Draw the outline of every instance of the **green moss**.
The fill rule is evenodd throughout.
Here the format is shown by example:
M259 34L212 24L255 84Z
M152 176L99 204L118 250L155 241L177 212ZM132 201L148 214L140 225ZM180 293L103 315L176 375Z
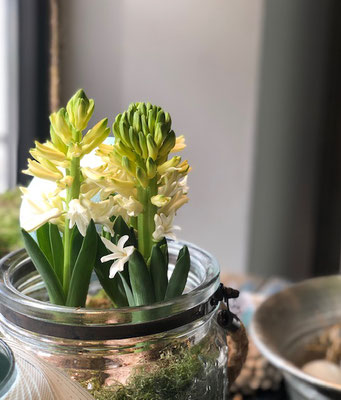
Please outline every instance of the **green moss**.
M180 346L171 348L162 353L160 359L154 363L150 363L145 367L137 367L126 385L118 385L107 387L101 384L101 378L94 379L86 384L89 389L89 383L92 388L90 392L96 400L181 400L187 399L195 379L199 379L204 373L204 366L199 356L201 346L195 346L190 349L187 347Z
M16 188L16 189L8 191L0 195L0 257L2 257L8 253L23 246L20 232L19 223L19 212L21 201L20 190Z
M81 384L85 385L93 397L97 400L110 400L114 398L113 395L114 395L113 391L111 387L107 387L103 385L103 378L102 380L100 376L96 378Z

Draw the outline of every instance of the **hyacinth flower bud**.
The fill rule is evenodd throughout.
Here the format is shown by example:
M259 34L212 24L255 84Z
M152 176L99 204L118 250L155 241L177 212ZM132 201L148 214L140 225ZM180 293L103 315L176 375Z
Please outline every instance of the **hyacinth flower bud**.
M141 115L141 119L142 129L143 134L146 136L150 133L148 127L146 119L146 116L145 115Z
M148 153L149 157L150 157L154 160L156 160L158 153L157 147L155 142L151 134L150 133L147 137L147 143Z
M165 121L165 114L163 110L159 110L161 111L158 111L156 119L156 124L161 123L163 124Z
M148 155L148 150L146 136L141 132L138 133L139 140L139 144L142 151L142 157L145 159L147 159Z
M145 103L139 103L138 108L139 111L141 115L146 115L147 113L147 109Z
M120 150L117 146L115 146L112 151L114 157L117 162L121 164L122 156L123 156Z
M125 145L123 141L118 141L117 144L117 146L119 150L123 157L124 155L126 156L132 161L136 161L136 154L129 146Z
M120 133L120 130L119 125L122 115L123 114L118 114L116 117L114 122L112 126L113 133L116 138L116 139L120 139L122 140Z
M50 116L50 121L53 128L53 130L59 137L63 142L64 144L68 146L72 141L72 128L68 120L68 116L65 109L61 108L58 112L52 113Z
M119 123L119 128L120 136L122 140L127 146L131 146L129 135L129 126L127 120L127 112L123 113Z
M108 136L111 130L107 127L108 119L106 118L97 123L93 128L89 130L85 136L83 137L82 144L82 155L87 154L89 153L105 140Z
M174 131L173 130L169 132L161 146L159 150L159 156L157 157L162 158L167 157L170 152L174 147L176 142L176 136Z
M145 163L148 157L151 157L154 161L157 160L157 164L162 164L167 158L166 154L171 144L174 148L174 131L170 132L171 120L169 113L167 113L160 107L154 106L149 103L138 102L129 104L128 110L117 116L112 128L117 142L120 140L120 151L121 155L126 155L131 160L138 161L140 167L144 168ZM162 157L158 154L161 147L163 148ZM131 151L136 156L132 157ZM165 146L162 145L166 141Z
M176 168L179 164L181 161L181 157L179 156L174 156L174 157L160 165L157 169L159 174L162 175L167 171L172 168Z
M151 134L154 133L154 129L156 117L156 108L153 108L149 110L148 115L148 125L149 131Z
M165 206L170 202L171 198L163 195L156 195L151 198L151 203L156 206L160 208Z
M137 133L141 131L142 129L140 114L137 110L134 114L133 119L133 127L135 132Z
M123 156L122 159L122 164L123 168L125 168L127 172L128 172L132 175L135 176L135 167L133 163L131 162L127 156Z
M165 123L160 123L160 122L156 124L154 139L158 147L160 147L167 136L168 135L168 131Z
M169 132L171 128L172 121L171 120L170 114L167 111L165 114L165 128L167 132Z
M157 169L155 161L150 157L149 156L146 162L147 175L149 179L153 179L157 172Z
M43 162L38 162L34 160L28 159L28 167L27 169L22 171L23 173L40 178L49 180L54 181L56 181L62 178L63 178L63 174L51 163L46 160L41 159L39 160Z
M36 150L36 154L41 157L45 158L49 160L61 162L65 161L65 154L57 149L51 142L47 142L44 144L42 144L37 141L35 141ZM29 152L32 154L33 149Z
M137 154L142 155L142 151L139 142L139 137L138 133L134 131L133 127L130 127L129 130L129 135L130 141L132 145L134 150Z
M162 125L161 123L157 123L155 129L154 139L157 146L160 147L163 141Z
M135 107L134 103L131 103L128 108L127 113L127 119L129 124L132 125L133 125L133 120Z
M146 172L141 168L137 166L136 169L136 177L140 185L144 188L145 188L148 186L149 182Z
M56 133L54 130L52 125L50 125L50 134L51 140L56 149L57 149L63 153L66 154L68 149L64 142L61 139Z
M66 108L67 112L69 116L69 120L72 125L76 130L81 131L85 129L93 113L94 109L94 99L88 99L84 91L80 88L75 94L69 101Z

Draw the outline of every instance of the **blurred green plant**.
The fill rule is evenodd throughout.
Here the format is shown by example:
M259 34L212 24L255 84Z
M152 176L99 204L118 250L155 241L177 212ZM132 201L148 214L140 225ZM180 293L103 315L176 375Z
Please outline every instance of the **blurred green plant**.
M24 246L23 245L20 229L19 222L19 212L21 201L21 194L20 189L16 188L0 194L0 222L1 220L0 229L0 257L4 256L8 253Z

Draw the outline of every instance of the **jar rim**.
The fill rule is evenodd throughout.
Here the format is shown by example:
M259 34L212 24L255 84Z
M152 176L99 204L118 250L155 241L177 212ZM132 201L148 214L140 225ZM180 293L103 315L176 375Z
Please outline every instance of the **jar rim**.
M188 247L191 257L191 268L204 268L205 272L204 278L197 287L187 293L170 300L159 302L152 305L144 306L103 309L89 308L78 308L56 305L32 298L20 292L11 282L11 277L15 268L22 268L24 264L28 264L29 259L24 249L11 253L0 261L0 297L3 306L22 315L45 321L57 320L59 324L65 324L95 326L109 325L113 326L131 324L136 324L136 316L149 312L151 320L158 320L160 315L166 315L173 316L189 310L193 310L206 302L216 291L219 286L219 266L217 260L209 253L195 245L186 242L169 240L169 253L174 257L185 243Z

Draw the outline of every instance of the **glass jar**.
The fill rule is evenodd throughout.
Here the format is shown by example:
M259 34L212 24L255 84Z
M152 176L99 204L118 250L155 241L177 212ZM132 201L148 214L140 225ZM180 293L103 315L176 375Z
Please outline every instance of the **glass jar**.
M4 258L0 266L0 306L2 331L4 335L16 341L53 365L62 369L88 389L95 398L119 400L130 399L184 399L222 400L227 398L227 355L226 332L217 321L220 300L215 297L219 287L219 267L214 257L194 245L187 244L191 255L191 266L188 281L184 294L174 299L147 306L106 309L74 308L53 305L48 302L44 284L24 250L17 251ZM170 274L174 266L177 256L184 243L169 241ZM98 280L93 279L89 291L95 293L99 288Z
M11 350L8 346L4 341L0 340L0 399L5 399L7 394L12 388L15 383L16 378L17 374L16 373L15 362L13 354Z

